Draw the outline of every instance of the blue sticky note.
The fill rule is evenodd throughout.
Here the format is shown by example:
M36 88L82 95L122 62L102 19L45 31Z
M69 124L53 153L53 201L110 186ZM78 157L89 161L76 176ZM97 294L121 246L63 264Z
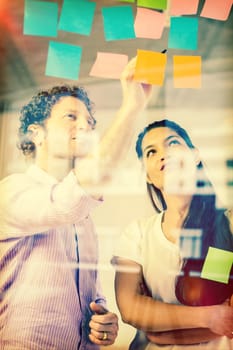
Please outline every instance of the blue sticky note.
M102 8L102 14L103 18L104 28L105 37L106 41L117 40L131 39L135 38L134 23L134 18L132 8L131 6L113 6L111 7L106 7Z
M42 36L49 36L53 37L57 36L58 9L58 5L57 3L41 1L25 0L24 13L24 21L23 34L29 35Z
M171 17L169 36L168 43L168 48L180 49L195 50L197 49L198 41L198 18L188 17Z
M45 74L49 76L59 77L61 78L77 80L79 75L81 59L82 52L82 48L78 46L65 43L51 41L49 44L48 55L46 66L46 70Z
M96 3L83 0L65 0L62 7L60 19L58 28L65 31L85 35L90 35L92 29L92 25L96 6Z

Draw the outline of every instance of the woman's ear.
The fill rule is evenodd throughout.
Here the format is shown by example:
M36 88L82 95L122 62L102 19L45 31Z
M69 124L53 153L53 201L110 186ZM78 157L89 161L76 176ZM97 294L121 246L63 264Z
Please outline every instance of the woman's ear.
M32 124L28 126L28 129L27 129L30 136L29 136L30 138L34 143L37 146L41 145L45 137L45 135L44 130L42 126L37 124Z
M147 172L146 174L146 179L148 184L153 184Z
M196 148L194 148L193 151L194 159L197 166L201 161L199 150Z

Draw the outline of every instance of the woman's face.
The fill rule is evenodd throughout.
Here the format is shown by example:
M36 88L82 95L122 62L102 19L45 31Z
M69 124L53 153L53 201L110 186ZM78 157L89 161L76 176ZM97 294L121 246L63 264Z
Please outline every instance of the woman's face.
M152 184L163 192L174 194L193 194L196 186L196 167L200 160L197 150L189 148L183 138L182 138L173 130L167 127L160 127L150 130L144 137L142 143L143 161L147 176L147 182Z

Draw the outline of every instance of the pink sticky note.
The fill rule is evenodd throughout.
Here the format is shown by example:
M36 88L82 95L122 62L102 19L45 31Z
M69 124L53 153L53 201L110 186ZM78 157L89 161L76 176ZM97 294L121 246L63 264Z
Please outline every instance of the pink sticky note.
M171 0L170 7L170 13L172 16L179 15L187 15L196 14L197 12L199 0Z
M98 51L96 60L93 65L89 74L90 76L94 76L113 79L119 79L123 70L128 62L128 55L110 53L100 52L99 53Z
M165 23L165 14L160 12L144 8L142 8L138 7L134 25L134 29L135 31L136 37L140 38L159 39L161 38Z
M200 16L224 21L227 20L228 16L229 16L230 12L233 2L233 0L205 0L205 4L204 5L201 13Z

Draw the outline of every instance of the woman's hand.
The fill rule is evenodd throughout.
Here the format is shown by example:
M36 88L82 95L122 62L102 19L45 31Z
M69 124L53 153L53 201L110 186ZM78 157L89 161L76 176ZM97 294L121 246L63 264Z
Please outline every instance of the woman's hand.
M204 328L194 328L192 329L188 329L174 330L162 332L146 332L146 335L149 341L153 343L164 345L186 345L197 344L203 342L207 342L217 338L221 336L215 334L208 329Z
M110 345L114 343L118 333L118 319L117 315L111 312L109 312L101 305L94 302L93 301L90 305L91 309L94 313L89 324L90 328L90 332L89 337L92 342L98 345L105 346Z
M212 309L213 307L213 311L207 321L209 325L208 326L211 331L215 333L223 336L227 336L228 338L233 339L233 307L229 306L229 302L226 302L220 305L211 306Z

